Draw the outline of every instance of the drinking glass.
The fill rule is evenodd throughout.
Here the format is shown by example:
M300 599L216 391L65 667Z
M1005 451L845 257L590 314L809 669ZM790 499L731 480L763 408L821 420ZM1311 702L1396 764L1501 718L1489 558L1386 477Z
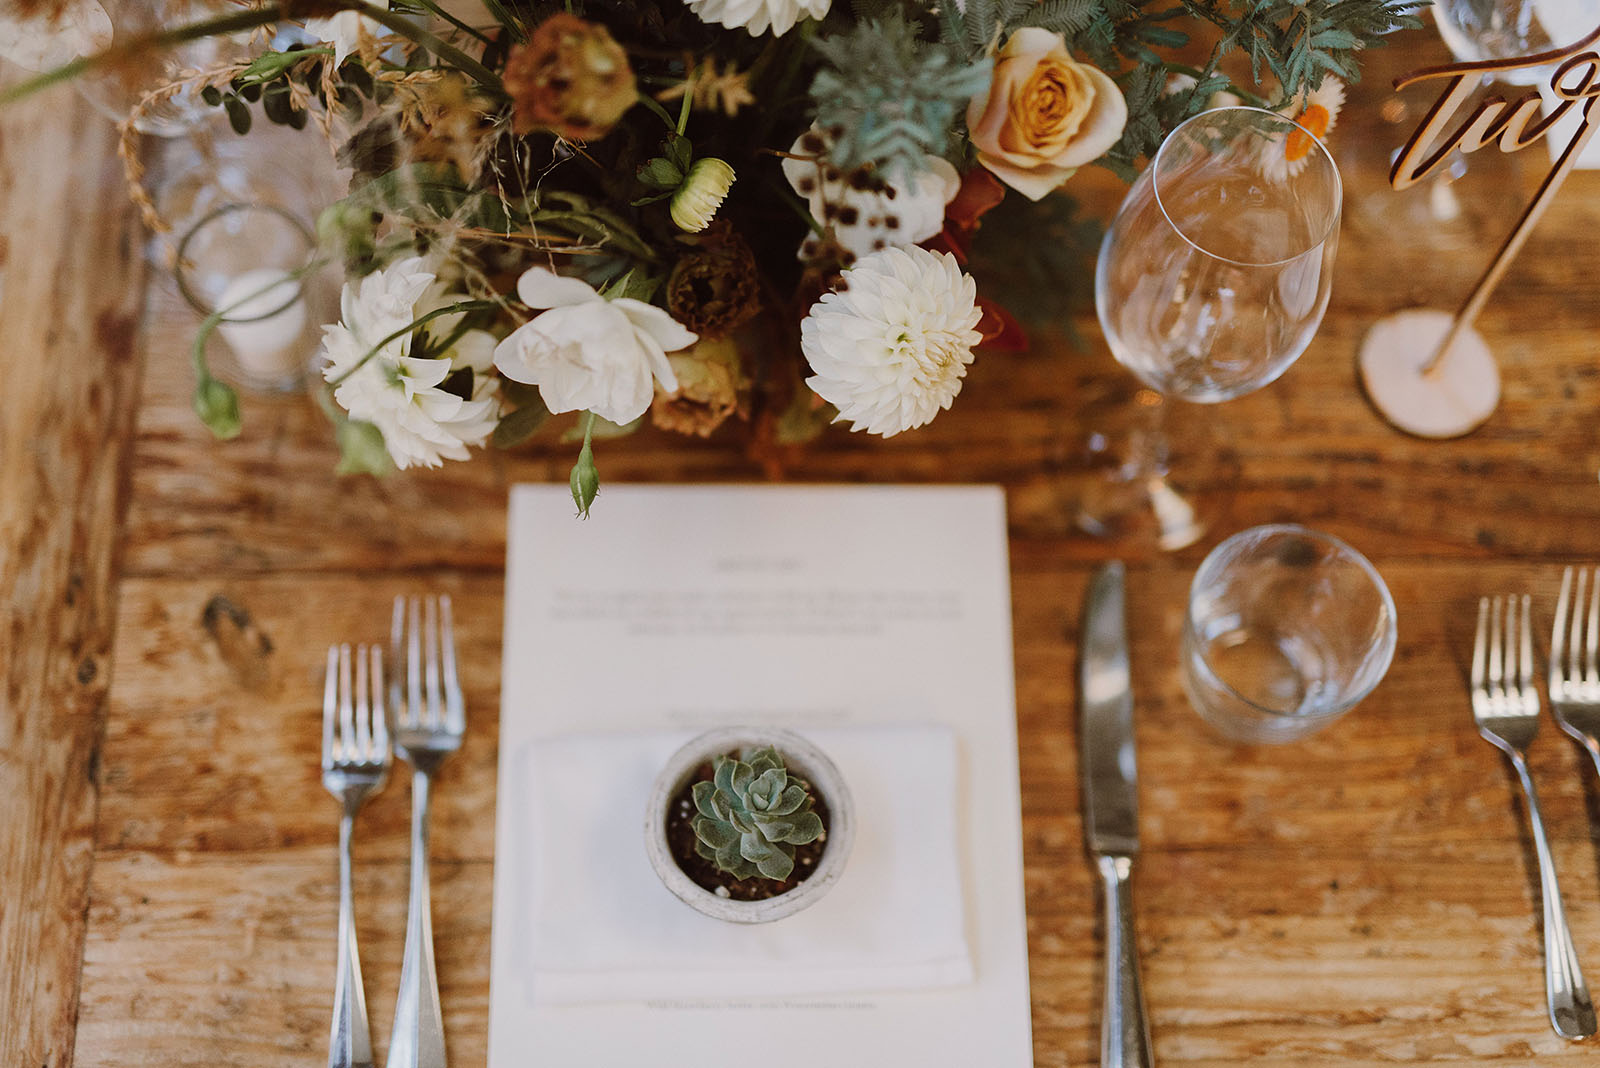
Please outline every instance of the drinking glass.
M218 330L233 361L231 377L248 388L263 392L287 392L302 389L319 346L323 308L308 268L316 254L316 241L310 225L286 209L269 203L226 203L198 219L180 240L174 274L181 294L200 315L220 314Z
M1182 640L1182 679L1189 700L1201 717L1236 741L1278 743L1298 739L1328 726L1369 694L1388 670L1396 644L1396 613L1392 598L1380 575L1361 554L1339 539L1294 524L1259 526L1228 537L1204 559L1191 586Z
M1593 0L1436 0L1432 10L1441 38L1459 62L1476 62L1521 58L1573 44L1600 25L1600 12ZM1499 72L1498 77L1509 82L1528 85L1548 83L1550 68L1523 68Z
M1316 332L1328 304L1342 200L1341 180L1332 159L1318 138L1282 115L1254 107L1234 107L1203 112L1174 129L1130 190L1103 240L1096 271L1096 307L1105 337L1116 360L1150 388L1136 399L1149 416L1146 427L1128 437L1133 453L1112 475L1126 492L1105 494L1080 508L1079 525L1107 535L1142 526L1153 531L1162 549L1177 549L1198 539L1205 530L1185 496L1168 482L1168 452L1160 415L1165 397L1207 404L1230 400L1274 381L1301 355Z

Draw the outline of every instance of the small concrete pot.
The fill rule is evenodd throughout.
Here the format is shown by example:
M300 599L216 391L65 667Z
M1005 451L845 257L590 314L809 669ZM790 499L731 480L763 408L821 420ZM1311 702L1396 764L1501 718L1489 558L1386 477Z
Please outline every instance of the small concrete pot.
M730 922L749 924L770 922L806 909L831 889L842 873L854 839L854 813L851 795L835 764L817 747L793 731L762 727L730 727L711 730L692 739L670 758L656 779L645 815L645 838L648 857L657 875L674 895L705 915ZM824 851L813 873L790 891L768 899L747 902L722 897L690 880L673 858L666 837L668 807L699 768L713 757L763 745L775 746L791 771L805 779L829 809Z

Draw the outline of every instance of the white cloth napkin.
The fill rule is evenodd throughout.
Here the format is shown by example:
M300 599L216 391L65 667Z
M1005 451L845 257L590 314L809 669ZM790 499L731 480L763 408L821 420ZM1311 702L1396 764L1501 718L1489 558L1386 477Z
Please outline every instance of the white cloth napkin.
M692 732L566 736L531 744L516 764L526 772L523 782L501 785L505 797L518 806L531 842L529 869L512 875L526 900L525 928L518 932L536 1003L557 1004L702 998L770 1000L784 997L963 985L973 982L957 846L957 746L948 727L918 725L827 729L802 732L833 758L852 791L856 808L856 842L840 882L811 908L769 924L735 925L703 916L670 894L649 865L643 843L645 805L656 772Z

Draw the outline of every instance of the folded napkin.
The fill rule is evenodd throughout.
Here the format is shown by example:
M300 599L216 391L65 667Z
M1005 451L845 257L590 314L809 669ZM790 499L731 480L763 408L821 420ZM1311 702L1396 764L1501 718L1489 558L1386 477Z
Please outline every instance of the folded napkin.
M957 849L957 756L954 732L943 726L885 726L804 731L837 764L855 799L857 831L853 850L839 882L811 908L769 924L737 925L703 916L673 896L653 873L644 848L645 807L655 774L693 732L569 736L532 743L516 764L526 771L522 782L502 785L530 842L528 870L514 873L513 899L525 899L515 943L523 948L535 1003L549 1004L707 998L764 1001L783 997L962 985L973 982Z

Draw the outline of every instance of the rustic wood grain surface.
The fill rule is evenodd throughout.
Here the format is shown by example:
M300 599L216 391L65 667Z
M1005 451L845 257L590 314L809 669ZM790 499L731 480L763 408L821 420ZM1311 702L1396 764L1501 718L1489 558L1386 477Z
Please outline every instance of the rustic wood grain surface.
M1459 442L1422 442L1391 431L1361 398L1355 348L1376 316L1415 303L1453 306L1467 291L1546 167L1544 151L1471 157L1457 224L1423 228L1424 189L1395 195L1382 184L1385 157L1409 129L1381 117L1393 73L1441 54L1428 34L1406 34L1373 62L1334 135L1348 194L1333 306L1315 343L1280 384L1225 406L1174 413L1214 525L1200 545L1168 557L1076 534L1071 503L1086 473L1080 443L1132 390L1086 318L1082 353L1046 333L1030 354L980 356L956 405L925 430L885 442L831 432L791 469L797 481L1000 481L1010 508L1025 866L1037 1063L1044 1068L1095 1063L1099 956L1096 910L1078 814L1073 683L1078 605L1095 561L1128 558L1146 852L1137 881L1138 918L1158 1061L1191 1066L1581 1063L1600 1046L1562 1042L1544 1020L1535 869L1513 780L1471 724L1464 677L1477 596L1527 589L1547 619L1564 562L1600 561L1600 285L1589 268L1600 248L1600 172L1575 174L1479 323L1505 372L1504 400L1487 426ZM6 714L0 763L0 1063L30 1066L303 1066L324 1056L334 963L336 819L315 771L322 661L330 641L381 639L395 593L434 588L455 596L471 728L462 754L444 766L434 809L434 903L441 986L453 1062L485 1060L506 492L515 481L564 481L573 447L553 443L388 481L335 481L327 426L308 400L250 398L242 438L218 446L190 414L184 348L194 323L159 277L150 287L136 428L127 425L140 372L93 324L136 291L118 202L18 189L34 168L97 174L98 134L45 130L10 112L0 122L9 260L3 331L14 377L3 415ZM1354 542L1387 576L1400 610L1400 647L1386 682L1357 711L1325 733L1288 748L1235 748L1210 734L1187 707L1176 678L1177 633L1188 579L1206 549L1234 529L1279 519L1306 522ZM1600 984L1600 787L1575 748L1548 723L1532 752L1578 950ZM408 795L394 784L363 813L357 838L356 913L380 1057L398 979L405 897ZM649 431L599 447L602 476L613 481L752 480L761 472L732 441L693 442ZM1120 190L1086 171L1079 192L1109 206ZM123 519L115 471L130 451L131 490ZM58 145L43 164L12 146ZM45 309L13 306L24 284ZM1402 98L1415 119L1425 94Z
M6 371L0 426L0 736L0 1061L21 1066L58 1065L71 1062L95 817L98 754L105 713L116 599L115 574L140 365L136 348L142 263L133 213L122 198L112 130L69 89L6 112L0 134L0 336Z

